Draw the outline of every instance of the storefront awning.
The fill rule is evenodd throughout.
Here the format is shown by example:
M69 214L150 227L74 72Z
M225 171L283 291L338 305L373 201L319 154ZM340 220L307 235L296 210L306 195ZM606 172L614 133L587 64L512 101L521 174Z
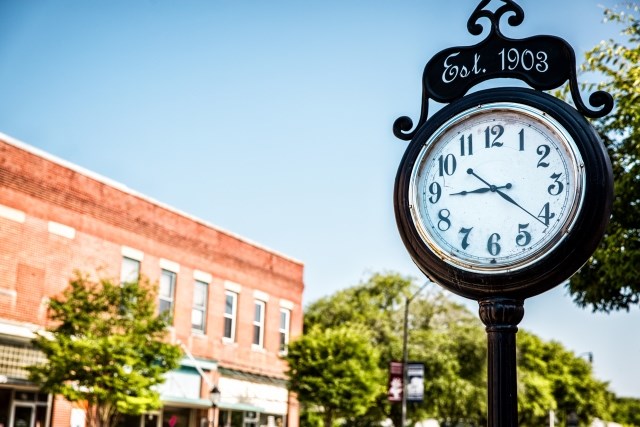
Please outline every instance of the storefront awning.
M212 407L212 402L207 399L196 399L184 398L171 397L167 398L163 398L162 401L164 406L169 406L185 408L207 409ZM251 412L265 413L265 409L248 403L242 403L220 402L217 407L224 410L244 411Z
M260 413L264 413L266 409L247 403L238 403L220 402L217 406L221 409L239 411L255 412Z
M212 403L210 400L206 399L184 398L172 396L168 397L162 397L162 402L164 406L172 406L177 407L188 408L207 409L212 407Z

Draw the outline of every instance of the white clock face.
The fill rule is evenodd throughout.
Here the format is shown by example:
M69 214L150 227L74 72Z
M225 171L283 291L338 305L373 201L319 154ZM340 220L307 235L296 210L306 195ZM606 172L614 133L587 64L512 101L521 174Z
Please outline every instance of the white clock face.
M462 113L451 119L430 136L416 160L411 176L409 200L413 221L421 237L430 249L448 263L470 271L501 272L523 268L546 254L559 243L572 226L581 206L584 190L584 167L579 151L569 135L559 123L535 108L513 103L492 103Z

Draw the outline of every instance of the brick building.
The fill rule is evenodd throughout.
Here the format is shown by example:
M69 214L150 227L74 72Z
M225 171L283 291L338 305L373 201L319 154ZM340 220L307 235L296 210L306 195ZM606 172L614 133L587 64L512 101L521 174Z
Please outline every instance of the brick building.
M284 363L280 357L290 339L302 333L303 264L298 261L263 247L135 192L119 184L0 134L0 427L78 427L84 424L83 411L60 397L47 395L27 380L26 366L43 358L29 345L34 333L47 325L47 301L66 287L74 269L94 274L98 270L110 277L123 280L143 274L159 285L159 310L170 310L174 316L169 338L182 346L184 353L180 368L169 373L161 389L163 408L159 412L126 419L127 427L200 427L209 421L211 404L207 394L214 384L221 390L219 426L298 426L298 404L286 389Z

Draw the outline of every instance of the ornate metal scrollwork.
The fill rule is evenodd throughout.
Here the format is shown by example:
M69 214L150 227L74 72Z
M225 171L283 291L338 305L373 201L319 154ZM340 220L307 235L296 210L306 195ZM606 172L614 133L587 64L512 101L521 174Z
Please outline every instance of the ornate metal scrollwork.
M469 18L467 25L469 33L476 36L483 32L482 18L488 19L491 25L488 36L476 45L464 47L454 47L443 50L432 57L424 68L421 115L415 129L412 120L406 116L400 117L394 122L393 129L394 135L403 140L410 140L428 118L428 104L430 99L439 102L451 102L463 96L472 87L484 81L495 78L514 78L523 81L536 90L554 90L568 81L573 102L577 110L586 117L595 118L603 117L613 109L613 97L605 91L596 91L589 96L589 107L583 102L578 89L575 52L565 40L555 36L541 35L520 39L512 39L503 35L500 29L500 23L504 15L508 14L507 23L511 26L518 26L524 21L524 11L512 0L499 0L504 3L493 12L485 9L492 0L482 0Z

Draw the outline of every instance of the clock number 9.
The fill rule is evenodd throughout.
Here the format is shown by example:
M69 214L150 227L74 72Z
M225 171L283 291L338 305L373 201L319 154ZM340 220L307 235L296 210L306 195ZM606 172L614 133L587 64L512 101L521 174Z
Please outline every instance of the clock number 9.
M498 242L500 239L500 235L497 233L493 233L489 238L487 244L487 249L489 253L493 256L497 256L500 252L501 251L501 247Z
M554 184L550 185L548 188L548 192L550 195L557 196L563 191L564 187L563 183L559 181L559 178L563 175L560 173L555 173L550 176L551 179L554 179Z
M433 204L437 203L438 202L440 198L442 193L441 186L436 182L432 182L429 186L429 193L432 195L429 197L429 201Z
M439 230L442 231L447 231L451 226L451 222L449 218L450 216L450 211L447 209L443 209L439 211L438 216L439 220L437 225Z
M518 231L519 233L516 238L516 244L521 247L524 246L528 245L531 241L531 235L529 232L525 231L526 227L527 229L529 225L528 223L526 224L518 224Z

